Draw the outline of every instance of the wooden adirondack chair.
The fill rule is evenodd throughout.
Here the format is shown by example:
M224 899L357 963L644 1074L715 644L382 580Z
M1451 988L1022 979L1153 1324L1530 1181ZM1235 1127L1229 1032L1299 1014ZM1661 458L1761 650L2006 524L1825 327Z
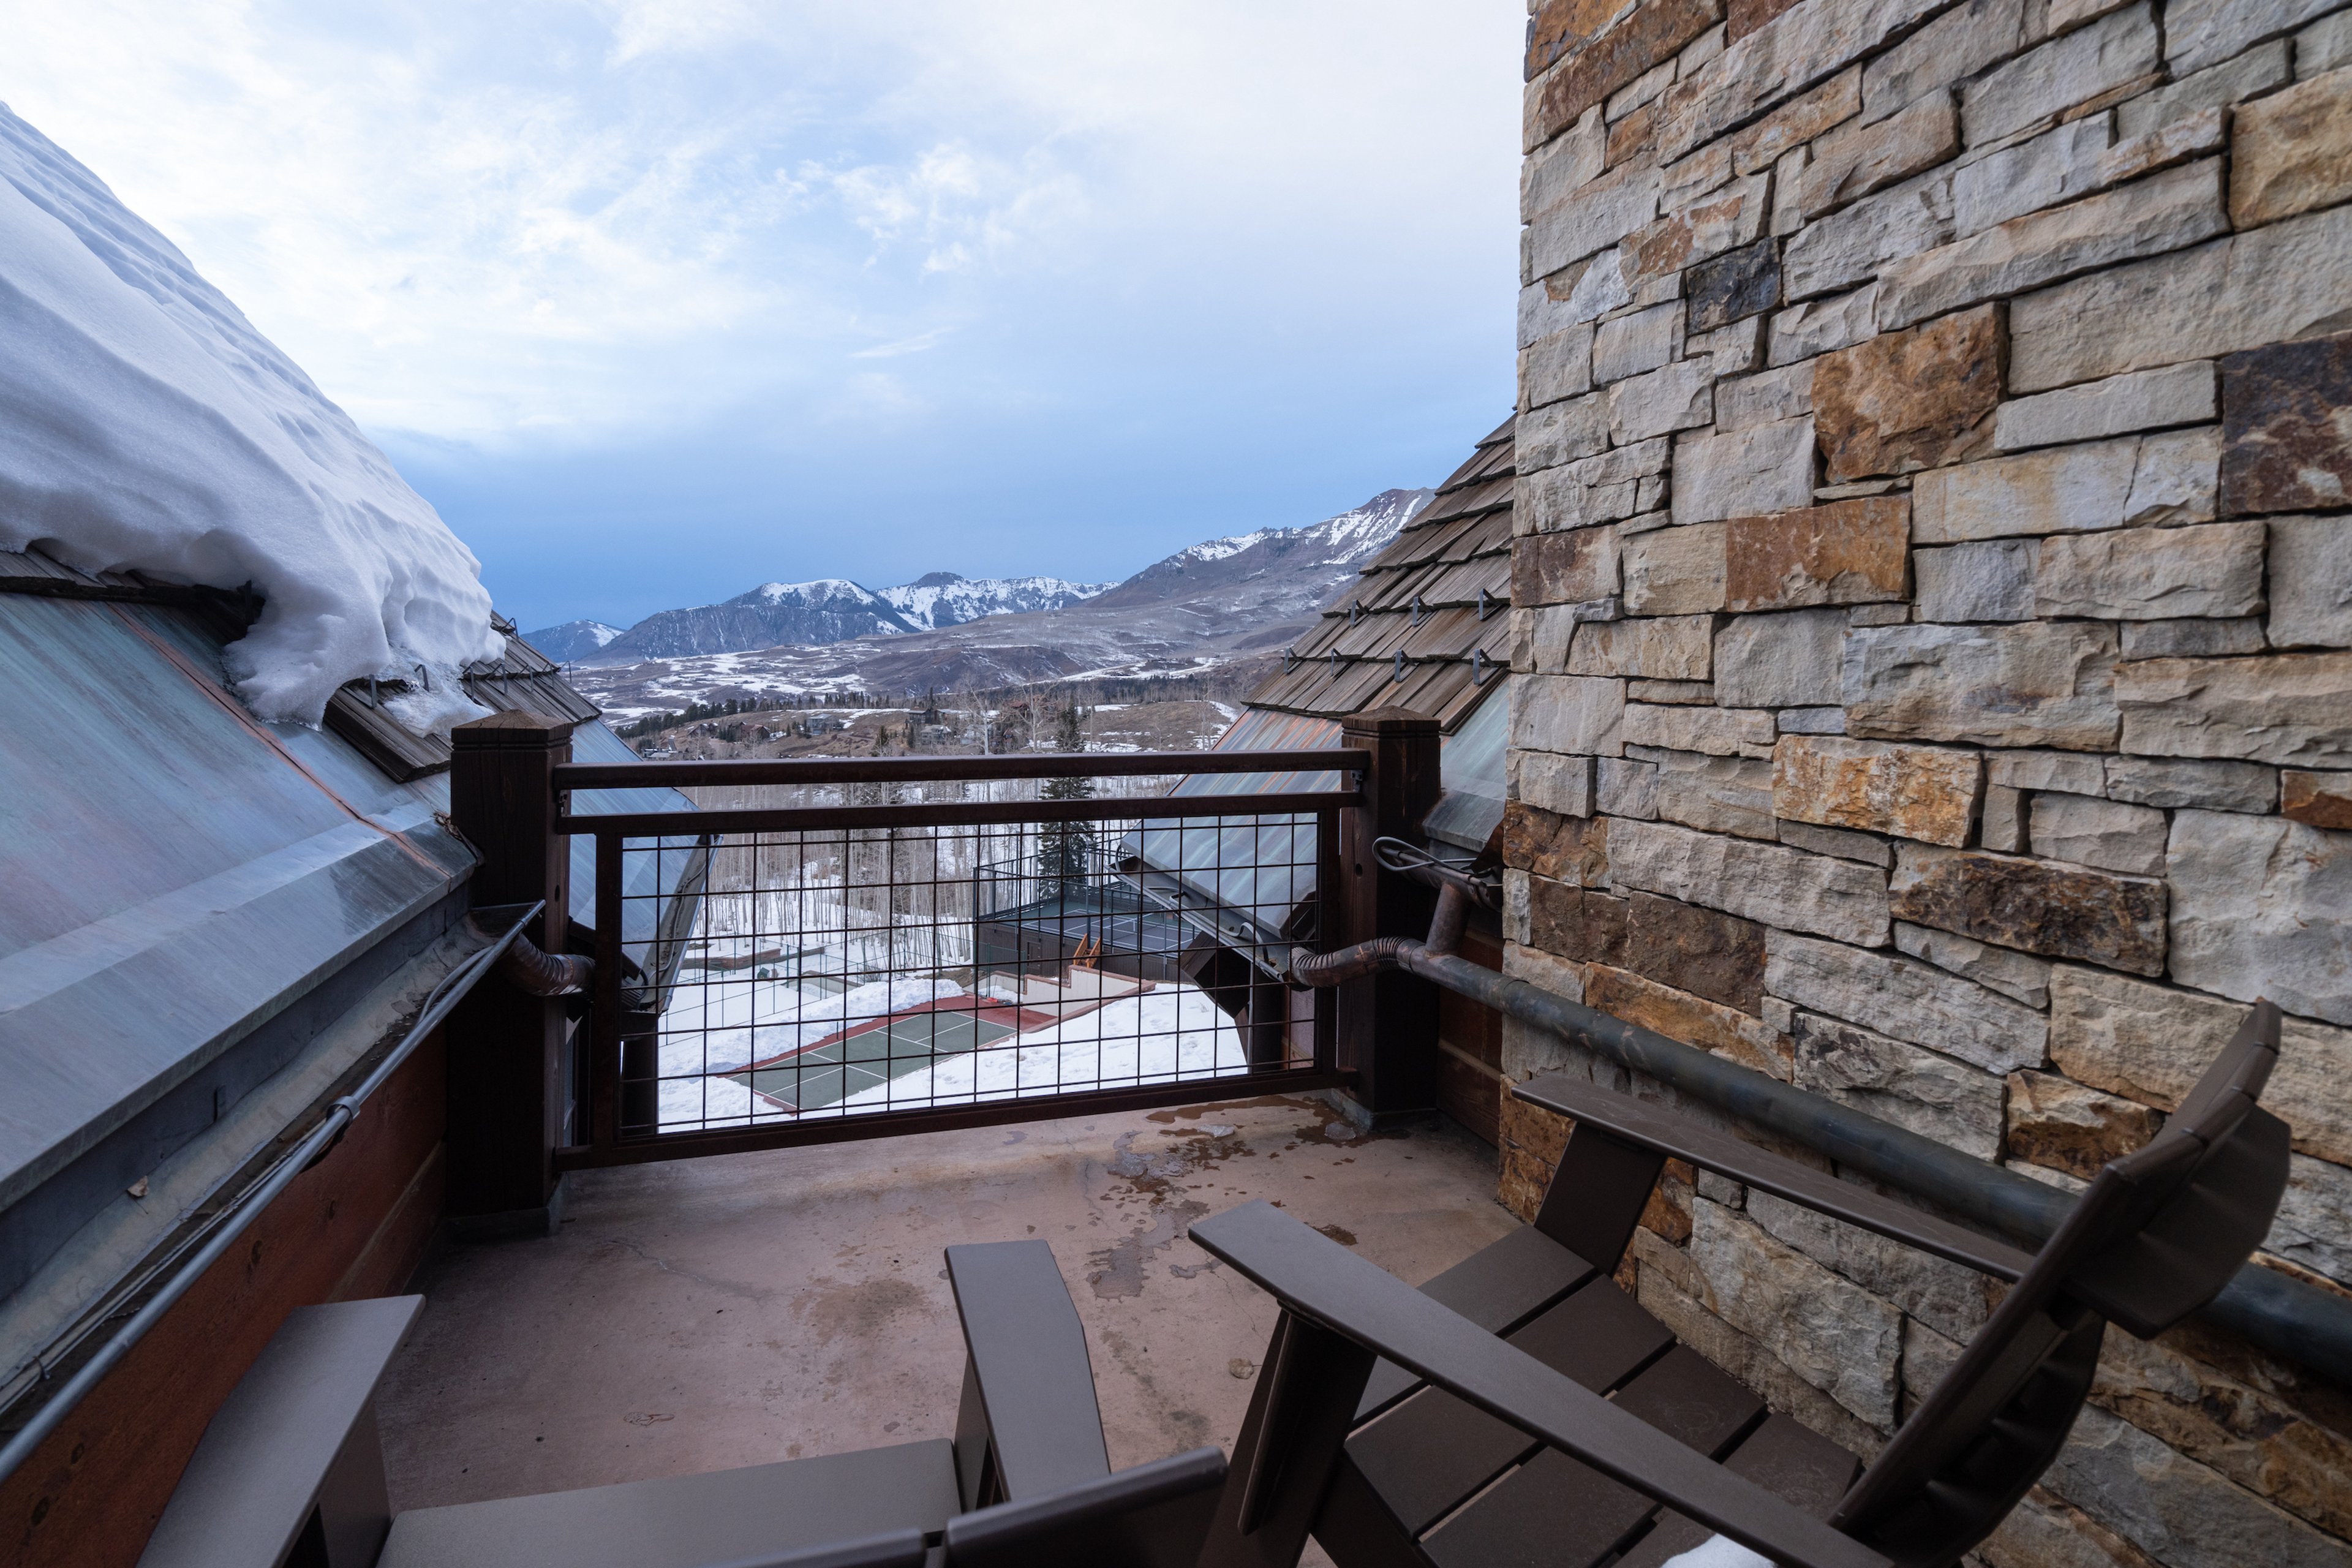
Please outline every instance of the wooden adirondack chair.
M2086 1397L2107 1322L2152 1337L2213 1299L2264 1237L2285 1184L2289 1129L2255 1104L2278 1052L2279 1013L2263 1003L2151 1143L2105 1166L2053 1237L2030 1255L1627 1097L1560 1077L1538 1079L1514 1091L1576 1122L1537 1220L1416 1290L1266 1204L1253 1204L1192 1226L1192 1238L1283 1305L1202 1564L1287 1568L1310 1531L1343 1568L1543 1564L1549 1568L1654 1568L1717 1535L1800 1568L1946 1568L1991 1531L2055 1458ZM1870 1465L1780 1415L1670 1333L1611 1280L1665 1158L1673 1157L2012 1283L1958 1360Z
M1022 1241L952 1247L945 1254L969 1354L956 1437L708 1473L391 1514L373 1404L383 1371L423 1303L417 1297L358 1301L297 1310L214 1418L142 1558L142 1568L918 1568L933 1550L958 1567L1193 1568L1227 1472L1223 1453L1211 1447L1114 1474L1109 1469L1082 1326L1046 1244Z

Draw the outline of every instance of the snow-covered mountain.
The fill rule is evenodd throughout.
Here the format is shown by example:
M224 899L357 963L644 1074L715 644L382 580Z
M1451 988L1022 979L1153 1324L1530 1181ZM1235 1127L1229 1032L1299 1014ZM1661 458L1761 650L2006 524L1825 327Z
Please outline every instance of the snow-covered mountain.
M821 691L906 691L1101 676L1183 673L1277 651L1310 626L1322 607L1352 590L1360 570L1432 499L1429 489L1394 489L1330 519L1301 528L1261 530L1192 545L1147 567L1115 587L1056 609L996 614L911 635L869 636L828 646L770 647L713 658L649 658L620 668L620 641L573 679L609 710L625 715L724 696Z
M599 664L626 663L794 645L825 645L861 637L899 635L918 630L886 598L845 579L821 579L799 584L769 583L719 604L662 612L640 621L586 658Z
M950 572L934 572L906 584L881 590L879 596L896 608L904 619L920 629L934 630L1000 614L1021 614L1060 609L1096 596L1115 585L1111 584L1080 584L1049 576L969 579Z
M524 640L547 658L561 664L592 657L624 633L624 629L591 619L581 619L524 634Z
M1192 545L1152 564L1092 602L1103 607L1136 606L1215 592L1232 595L1235 605L1247 605L1253 618L1281 619L1319 608L1431 500L1433 490L1399 489L1384 491L1357 508L1314 524L1294 529L1265 529Z

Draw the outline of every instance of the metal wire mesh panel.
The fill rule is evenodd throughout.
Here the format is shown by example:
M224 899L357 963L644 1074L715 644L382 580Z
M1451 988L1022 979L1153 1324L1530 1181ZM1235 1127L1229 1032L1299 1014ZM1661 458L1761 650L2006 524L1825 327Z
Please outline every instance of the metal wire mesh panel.
M1316 1063L1316 994L1286 990L1278 977L1290 947L1318 941L1316 882L1329 816L1161 816L1173 802L1108 800L1062 807L1087 816L960 825L930 820L918 803L896 825L723 833L707 851L675 839L603 837L598 853L623 856L627 928L677 933L624 965L618 1026L618 1136L632 1141L1232 1078ZM658 903L679 883L663 859L689 852L709 855L689 920Z

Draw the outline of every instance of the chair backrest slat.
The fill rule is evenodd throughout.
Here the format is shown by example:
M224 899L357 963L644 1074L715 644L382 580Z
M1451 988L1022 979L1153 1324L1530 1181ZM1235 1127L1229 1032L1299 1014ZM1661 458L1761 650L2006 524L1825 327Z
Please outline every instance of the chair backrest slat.
M944 1552L946 1568L1195 1568L1227 1476L1227 1459L1215 1447L1206 1447L1035 1497L1011 1501L957 1516L947 1523Z
M1831 1522L1907 1568L1945 1568L1990 1533L2057 1456L2087 1394L2109 1321L2145 1339L2168 1329L2219 1294L2263 1237L2284 1189L2289 1130L2254 1103L2278 1055L2280 1014L2262 1002L2156 1138L2143 1149L2109 1163L1957 1362L1843 1500Z

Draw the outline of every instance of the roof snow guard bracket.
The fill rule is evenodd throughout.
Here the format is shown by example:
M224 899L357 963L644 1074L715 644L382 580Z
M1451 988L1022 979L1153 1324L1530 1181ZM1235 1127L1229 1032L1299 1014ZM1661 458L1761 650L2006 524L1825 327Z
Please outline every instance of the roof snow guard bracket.
M1407 678L1407 667L1404 650L1401 647L1396 650L1394 658L1394 669L1392 680L1402 684Z

